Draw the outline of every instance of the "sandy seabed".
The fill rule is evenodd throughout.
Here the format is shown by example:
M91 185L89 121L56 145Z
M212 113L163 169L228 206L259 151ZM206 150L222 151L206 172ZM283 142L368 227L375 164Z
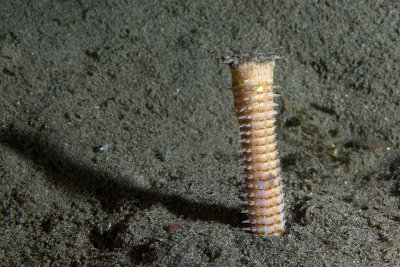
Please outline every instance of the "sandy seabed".
M397 1L224 1L0 1L0 266L400 266L400 261L400 5ZM286 55L276 63L275 74L279 106L277 120L278 144L285 187L287 228L284 237L265 238L242 232L241 181L238 160L238 128L234 112L229 67L216 61L217 56L229 53L228 47L239 49L258 47L261 51Z

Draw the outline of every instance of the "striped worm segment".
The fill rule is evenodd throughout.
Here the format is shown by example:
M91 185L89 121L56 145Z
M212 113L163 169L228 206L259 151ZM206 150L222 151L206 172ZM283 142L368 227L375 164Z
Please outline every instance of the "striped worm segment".
M243 222L251 225L244 230L267 236L283 234L285 222L284 217L284 205L279 163L275 131L275 114L274 107L278 105L273 102L273 71L275 63L274 60L270 60L258 62L257 61L234 61L230 63L230 67L232 76L232 88L236 113L240 129L240 140L242 157L240 161L244 174L246 191L243 195L247 200L243 203L248 206L244 213L248 213L249 219Z

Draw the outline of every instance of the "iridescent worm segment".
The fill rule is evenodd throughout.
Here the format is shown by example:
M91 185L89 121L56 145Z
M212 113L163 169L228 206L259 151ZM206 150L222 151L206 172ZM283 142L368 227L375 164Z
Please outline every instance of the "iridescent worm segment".
M232 76L232 89L234 97L234 104L240 131L241 152L242 156L240 161L244 174L246 191L244 195L247 208L243 213L248 213L248 220L242 222L251 225L244 230L267 236L283 234L285 222L284 215L284 204L275 130L275 117L277 113L273 108L278 105L273 102L274 95L273 90L273 72L275 61L280 56L269 56L238 53L233 56L222 58L222 62L229 64Z

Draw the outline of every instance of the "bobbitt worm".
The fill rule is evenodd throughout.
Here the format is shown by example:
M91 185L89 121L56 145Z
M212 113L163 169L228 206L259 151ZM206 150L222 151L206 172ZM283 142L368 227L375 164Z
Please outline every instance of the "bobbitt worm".
M232 76L232 89L234 97L234 104L240 132L240 140L242 157L240 161L245 180L245 191L243 195L246 199L243 204L247 204L247 209L242 212L248 214L248 220L244 221L249 227L242 229L256 234L268 236L275 235L283 235L285 223L284 212L284 203L275 131L275 117L277 113L273 108L278 105L273 102L273 97L277 95L273 94L273 71L275 64L275 60L281 57L276 55L263 55L239 52L232 56L222 57L221 62L229 65Z

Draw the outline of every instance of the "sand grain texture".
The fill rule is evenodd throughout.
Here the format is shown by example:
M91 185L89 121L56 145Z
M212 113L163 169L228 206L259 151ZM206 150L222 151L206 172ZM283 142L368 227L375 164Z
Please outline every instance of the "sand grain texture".
M397 266L400 261L400 150L400 91L399 18L400 6L399 1L340 1L333 5L325 1L255 1L251 5L244 1L170 1L55 1L0 1L0 265L5 266L118 266ZM249 49L255 46L267 53L285 53L286 57L276 64L274 82L281 96L278 100L277 133L286 202L286 235L267 239L241 231L240 197L242 180L239 176L238 129L233 107L229 68L216 62L215 57L229 53L226 44L236 49Z

